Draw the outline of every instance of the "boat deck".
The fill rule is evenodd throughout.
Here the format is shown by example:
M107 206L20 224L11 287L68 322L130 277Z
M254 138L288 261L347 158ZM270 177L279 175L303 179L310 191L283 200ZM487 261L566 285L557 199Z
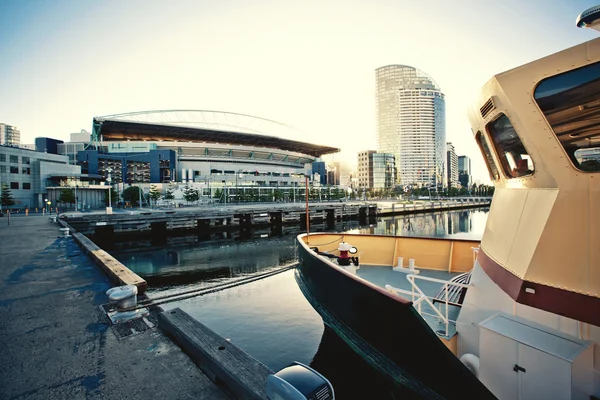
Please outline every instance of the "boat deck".
M403 272L394 271L391 266L381 266L361 265L357 272L358 276L376 285L385 289L385 285L390 285L396 288L412 291L412 286L407 278L407 274ZM449 339L456 333L455 324L451 322L448 327L448 332L446 332L446 327L442 320L438 317L430 305L425 302L421 304L421 315L431 328L435 332L440 336ZM428 281L416 278L415 282L425 295L431 298L437 295L443 285L442 283ZM433 278L447 281L461 273L451 273L444 271L419 269L420 272L418 276ZM448 311L448 320L455 321L461 308L450 305ZM441 303L435 303L439 311L445 316L445 304ZM417 295L411 299L409 295L399 294L405 298L414 301L418 298Z

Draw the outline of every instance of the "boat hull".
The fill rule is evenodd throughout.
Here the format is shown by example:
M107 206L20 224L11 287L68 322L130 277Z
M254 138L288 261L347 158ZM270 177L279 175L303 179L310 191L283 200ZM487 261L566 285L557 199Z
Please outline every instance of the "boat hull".
M411 302L391 293L346 271L316 254L304 242L300 235L297 240L299 264L296 270L296 279L306 298L320 315L325 323L375 368L398 383L427 398L463 399L465 395L480 399L495 398L484 385L472 374L440 340L414 308Z

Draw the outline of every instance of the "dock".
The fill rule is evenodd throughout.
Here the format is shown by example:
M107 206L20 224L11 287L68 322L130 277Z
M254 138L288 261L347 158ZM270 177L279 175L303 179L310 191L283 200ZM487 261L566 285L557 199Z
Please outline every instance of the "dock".
M266 399L266 385L267 377L274 372L228 340L222 337L180 309L177 308L160 313L158 319L160 328L168 334L190 357L202 371L210 377L212 381L221 383L224 387L234 398L244 400L261 400Z
M282 231L282 227L293 226L306 227L307 215L305 206L299 203L274 203L272 204L261 204L195 207L175 209L138 209L108 214L102 212L84 213L66 212L61 214L61 220L70 228L90 238L101 248L111 248L115 242L129 238L149 238L154 245L165 245L168 237L191 235L201 235L209 231L236 230L244 231L267 228L275 234ZM492 200L488 198L473 198L460 201L420 201L405 203L380 201L376 202L340 202L310 204L308 214L309 224L326 224L330 226L339 221L359 220L363 223L372 223L379 217L409 214L437 212L489 206Z
M202 372L178 346L158 329L156 317L152 314L139 324L144 330L134 330L127 326L112 325L100 307L109 301L104 293L114 285L93 260L76 243L73 238L62 234L57 224L49 223L47 217L32 215L12 216L9 226L5 217L0 217L0 363L0 399L114 399L121 398L145 400L150 398L224 400L232 398Z

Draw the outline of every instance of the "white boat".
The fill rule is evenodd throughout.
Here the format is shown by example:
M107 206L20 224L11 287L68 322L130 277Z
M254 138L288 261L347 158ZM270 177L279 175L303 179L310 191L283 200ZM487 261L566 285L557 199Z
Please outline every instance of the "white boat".
M338 234L306 234L298 236L299 262L296 281L327 325L376 368L426 398L569 399L600 399L600 37L497 75L484 86L468 117L496 189L481 242L437 239ZM584 12L578 20L578 26L596 26L600 6ZM350 256L346 253L350 247L358 250Z

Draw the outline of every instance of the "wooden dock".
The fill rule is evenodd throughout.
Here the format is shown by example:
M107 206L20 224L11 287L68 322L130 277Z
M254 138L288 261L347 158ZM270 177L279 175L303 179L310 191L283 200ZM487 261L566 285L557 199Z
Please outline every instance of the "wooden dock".
M149 236L156 245L167 243L165 238L205 232L209 230L222 230L235 229L246 230L264 227L306 226L306 209L300 204L265 205L261 204L252 206L237 206L166 210L150 210L122 212L112 214L96 213L63 213L60 219L72 229L89 237L102 248L111 248L112 244L117 241L117 237L138 236ZM324 222L332 224L337 221L358 220L374 220L377 216L377 205L358 203L325 203L309 207L309 219L311 224Z
M231 393L232 397L244 400L266 400L266 378L274 372L263 364L246 353L235 345L190 316L179 308L161 312L158 317L159 327L173 339L205 374L213 381Z

